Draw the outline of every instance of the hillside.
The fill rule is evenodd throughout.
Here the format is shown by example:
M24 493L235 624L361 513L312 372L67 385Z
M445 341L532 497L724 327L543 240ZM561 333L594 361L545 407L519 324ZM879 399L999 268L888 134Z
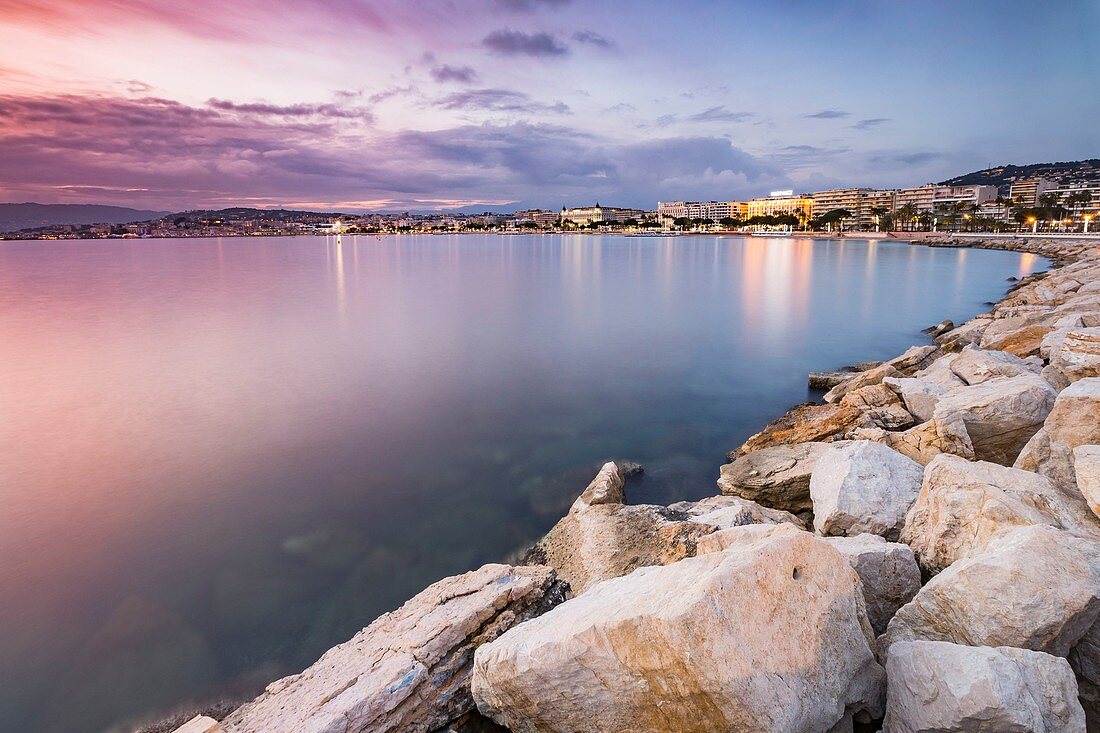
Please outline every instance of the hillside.
M1007 194L1010 186L1015 181L1038 177L1046 178L1058 183L1070 183L1081 180L1100 178L1100 159L1088 159L1083 161L1040 163L1021 165L1005 165L969 173L943 181L940 185L997 185L1002 194Z
M0 203L0 232L9 232L58 224L91 224L98 223L121 224L157 218L169 213L114 206L69 204L7 203Z

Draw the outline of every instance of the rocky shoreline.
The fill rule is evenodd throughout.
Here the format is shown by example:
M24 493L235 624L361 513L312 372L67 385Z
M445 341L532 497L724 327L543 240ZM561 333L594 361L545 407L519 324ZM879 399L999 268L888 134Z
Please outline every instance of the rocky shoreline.
M196 715L176 733L411 733L764 732L1100 731L1100 247L1095 240L921 241L928 246L962 246L1031 252L1051 259L1056 268L1019 283L990 310L961 325L941 324L932 344L913 347L893 360L832 373L824 402L798 405L731 452L711 498L665 506L626 504L629 476L638 468L608 461L563 517L517 566L495 564L439 581L330 651L302 673L273 682L259 697L218 719Z

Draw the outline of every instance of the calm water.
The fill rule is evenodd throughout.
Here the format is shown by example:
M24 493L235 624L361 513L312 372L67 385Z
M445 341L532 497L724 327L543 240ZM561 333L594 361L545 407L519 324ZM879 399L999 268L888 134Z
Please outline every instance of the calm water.
M939 250L888 243L727 238L461 237L231 239L0 244L0 731L91 733L182 701L253 692L263 683L312 662L319 654L439 577L503 559L547 531L607 457L639 460L648 471L630 499L663 503L710 494L724 453L790 405L806 399L806 371L895 354L922 339L919 330L946 317L966 319L1005 291L1005 278L1046 266L1038 257L997 252Z

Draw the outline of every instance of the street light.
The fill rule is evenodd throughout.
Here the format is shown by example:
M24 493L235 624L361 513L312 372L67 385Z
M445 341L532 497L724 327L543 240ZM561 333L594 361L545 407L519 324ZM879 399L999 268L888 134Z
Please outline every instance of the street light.
M1028 222L1032 224L1032 232L1035 233L1037 232L1037 218L1033 216L1028 218Z
M1084 215L1083 220L1084 218L1084 233L1088 233L1089 224L1092 218L1092 215Z

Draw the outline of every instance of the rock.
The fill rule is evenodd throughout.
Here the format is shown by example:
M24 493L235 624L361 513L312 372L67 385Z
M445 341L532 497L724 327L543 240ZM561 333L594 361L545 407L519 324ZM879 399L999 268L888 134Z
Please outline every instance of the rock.
M220 733L221 729L217 720L204 716L200 715L193 718L175 730L174 733Z
M764 507L755 502L737 496L715 496L692 502L681 502L668 506L669 510L687 515L688 521L704 524L719 530L755 524L770 524L789 523L800 529L805 529L804 522L791 512Z
M1074 468L1077 487L1085 499L1090 509L1096 516L1100 517L1100 445L1081 445L1073 449Z
M352 639L329 650L316 663L299 674L273 682L261 696L230 714L222 723L225 733L381 733L385 731L426 733L445 726L473 710L468 682L474 650L511 628L561 602L564 590L551 568L486 565L480 569L437 582L393 612L381 616Z
M885 675L874 659L858 576L836 550L806 532L784 525L741 527L720 533L729 536L728 548L666 566L643 568L625 577L606 581L544 616L517 627L476 652L472 688L479 710L516 733L631 731L635 733L737 731L825 732L852 714L880 716Z
M1080 445L1100 444L1100 378L1085 378L1075 382L1058 394L1057 399L1043 426L1025 446L1014 464L1016 468L1036 472L1048 477L1059 486L1069 486L1074 484L1073 449Z
M910 375L929 366L941 353L939 347L932 345L924 345L920 346L912 346L900 355L886 362L903 375Z
M1051 354L1050 361L1052 366L1056 367L1071 382L1090 377L1100 377L1100 327L1082 328L1068 331Z
M877 535L861 534L850 537L829 537L825 540L842 555L856 571L862 581L863 593L869 620L876 634L882 634L896 611L911 600L921 587L921 575L912 550L904 544L889 542Z
M853 406L860 410L871 423L888 430L898 430L914 425L914 417L908 411L894 392L887 386L881 383L863 387L850 391L840 401L841 406Z
M942 335L935 337L935 341L943 351L948 352L958 351L966 345L980 343L984 333L992 321L986 318L976 318Z
M988 329L983 335L980 344L983 349L1007 352L1022 357L1038 355L1044 337L1051 329L1051 325L1041 324L1025 325L1008 332L996 338L991 338Z
M883 444L924 465L937 455L945 452L953 446L944 440L937 430L935 422L930 420L904 431L896 432L885 431L879 428L862 428L852 431L851 437L856 440L867 440Z
M526 561L552 566L575 594L585 593L594 583L627 574L642 566L668 564L696 554L696 544L700 538L719 529L747 524L789 522L805 527L801 520L786 512L766 508L745 499L730 496L714 497L697 502L682 502L671 507L652 505L625 505L620 472L615 463L608 463L563 518L527 553Z
M855 372L848 370L841 370L839 371L822 371L810 372L808 375L808 387L811 389L821 389L828 390L855 376Z
M624 473L615 462L607 462L601 468L597 475L574 503L569 511L573 512L581 510L587 507L608 504L621 504L624 500Z
M813 442L827 442L843 438L847 433L856 428L873 425L860 409L852 405L826 404L819 405L808 403L793 408L780 418L767 425L762 431L752 436L736 450L740 456L769 446Z
M950 369L964 382L969 385L979 384L997 377L1011 377L1029 374L1039 374L1042 364L1035 365L1009 353L998 351L987 351L970 346L963 349L951 363Z
M1090 532L1093 525L1080 501L1058 489L1048 480L1036 474L987 462L973 462L943 453L933 458L926 468L920 493L905 519L900 539L912 548L923 570L929 574L935 574L955 562L982 551L995 534L1021 526L1041 524L1076 532Z
M760 449L738 458L723 466L717 484L723 494L738 496L778 509L796 512L813 509L809 489L811 475L819 455L830 444L818 442L807 442L790 445L778 445Z
M1011 465L1027 442L1040 428L1053 407L1056 394L1051 385L1035 373L1020 376L994 378L975 385L957 388L940 398L933 415L937 435L947 451L965 457Z
M948 391L957 387L966 385L964 381L955 374L951 367L959 354L952 353L938 357L927 367L914 373L913 377L944 387Z
M888 678L888 701L883 733L928 733L949 731L967 733L1084 732L1085 714L1077 698L1077 685L1067 660L1044 653L1009 647L974 647L934 641L900 642L891 647L886 666Z
M948 392L949 388L935 382L915 377L907 378L885 378L882 383L899 395L903 402L905 408L917 421L922 422L930 420L941 397Z
M859 373L828 391L824 396L824 400L828 403L839 402L844 395L856 389L867 386L881 383L882 379L886 377L902 376L898 370L891 364L887 363Z
M909 640L936 640L976 646L1012 646L1066 656L1100 616L1100 581L1096 543L1046 525L1031 525L994 536L983 552L955 562L929 581L910 602L897 611L880 641L881 649L889 649L894 642Z
M889 540L897 540L907 512L920 491L923 469L917 462L882 444L866 441L855 441L843 445L830 447L820 455L810 481L810 492L813 502L815 531L823 535L854 535L866 532L882 536Z
M1100 622L1092 626L1071 651L1067 658L1077 677L1079 699L1084 708L1089 731L1100 730Z
M947 319L934 326L925 329L925 332L934 337L947 333L955 328L955 324L949 319Z

